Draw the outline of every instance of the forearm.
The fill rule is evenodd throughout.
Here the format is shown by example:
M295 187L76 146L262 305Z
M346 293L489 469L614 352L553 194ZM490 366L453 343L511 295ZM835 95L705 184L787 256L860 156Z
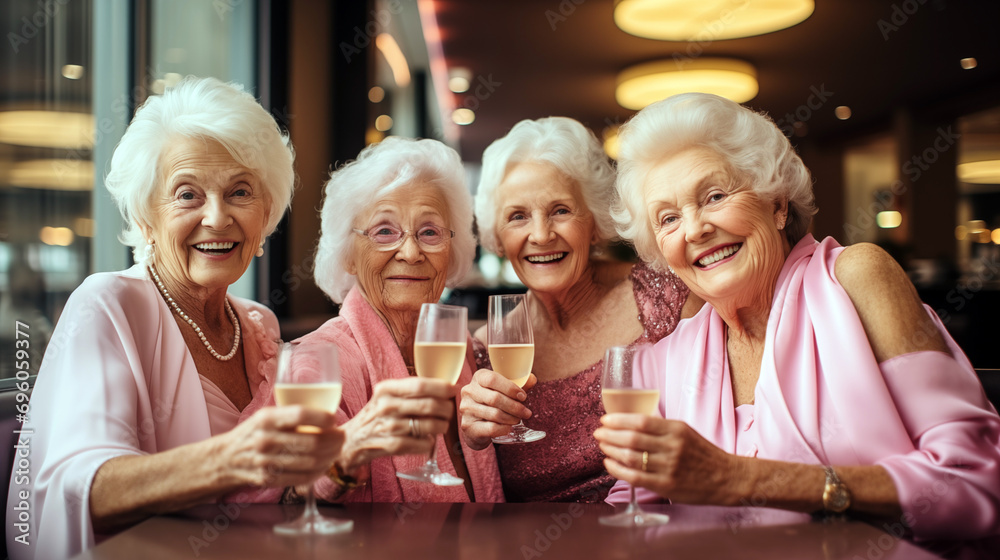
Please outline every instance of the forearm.
M214 458L219 456L216 442L211 439L150 455L117 457L106 462L98 469L91 487L89 505L93 528L96 533L113 532L152 515L176 511L209 501L244 485L235 476L231 476Z
M826 481L824 467L817 465L810 465L739 457L742 482L737 484L737 490L729 493L729 505L748 505L768 507L811 513L823 510L822 496ZM851 506L847 512L881 518L900 518L902 512L896 487L888 473L882 466L834 466L835 472L851 493Z

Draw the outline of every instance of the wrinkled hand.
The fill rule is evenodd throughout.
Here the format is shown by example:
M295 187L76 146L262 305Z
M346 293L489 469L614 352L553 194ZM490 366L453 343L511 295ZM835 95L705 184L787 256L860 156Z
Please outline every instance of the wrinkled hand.
M435 435L445 433L454 410L455 387L440 380L412 377L413 378L385 380L375 385L371 399L354 417L343 425L347 438L338 465L345 473L353 473L362 466L381 456L397 455L426 454L430 452Z
M239 484L259 486L289 486L309 483L326 473L330 466L340 453L345 437L344 431L337 427L335 415L329 412L297 406L265 407L227 433L219 436L220 451L218 455L227 474Z
M522 420L530 418L533 413L521 403L527 396L523 389L530 389L537 381L532 373L523 388L490 369L480 369L474 375L470 383L463 387L460 409L461 428L467 443L473 449L483 449L489 445L492 438L507 435L513 426Z
M602 426L593 433L605 455L604 465L613 477L650 490L675 502L699 504L736 505L740 496L735 487L741 479L742 458L729 454L709 442L684 422L637 414L609 414L602 417ZM642 471L642 456L644 451L648 452L646 471Z

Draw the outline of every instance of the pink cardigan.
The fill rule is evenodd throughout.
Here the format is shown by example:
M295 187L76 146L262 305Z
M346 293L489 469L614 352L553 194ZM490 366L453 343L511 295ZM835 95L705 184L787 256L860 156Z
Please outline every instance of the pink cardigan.
M255 302L229 297L243 328L243 350L253 401L241 412L199 375L179 327L144 267L137 265L125 271L90 275L69 299L44 355L30 402L29 420L23 426L22 442L30 448L28 476L12 475L7 512L7 550L12 558L67 558L95 545L101 539L93 533L89 508L89 494L94 475L105 462L118 456L151 454L207 439L246 419L270 400L278 326L273 313ZM228 495L227 500L246 502L278 502L283 489L248 489ZM15 529L21 492L28 492L29 546L14 540L21 532Z
M954 357L938 352L915 352L877 363L853 303L834 276L835 259L843 249L830 237L819 243L808 235L793 248L780 275L768 324L764 353L754 403L734 407L726 347L726 324L709 305L655 346L642 370L647 384L661 388L660 413L667 418L682 420L726 452L769 459L811 464L883 466L894 481L904 513L902 521L910 525L918 538L976 538L997 533L1000 516L1000 418L987 400L973 368L932 311L927 309ZM627 501L627 484L618 483L607 501ZM660 499L650 491L638 490L645 500Z
M408 372L393 337L383 322L355 287L347 295L337 318L332 319L313 332L301 338L300 342L337 344L342 372L343 392L339 417L342 424L356 415L370 400L374 386L382 380L408 378ZM367 483L341 497L341 501L380 502L469 502L464 486L442 487L399 479L394 472L421 466L426 460L425 456L408 455L376 458L370 465L371 476ZM492 446L480 451L472 450L462 439L461 446L477 502L503 502L504 498L495 456ZM436 451L437 461L442 471L456 474L442 436L438 436ZM457 384L460 388L469 382L476 367L470 339L466 361ZM335 489L332 482L324 478L314 485L318 496L331 496Z

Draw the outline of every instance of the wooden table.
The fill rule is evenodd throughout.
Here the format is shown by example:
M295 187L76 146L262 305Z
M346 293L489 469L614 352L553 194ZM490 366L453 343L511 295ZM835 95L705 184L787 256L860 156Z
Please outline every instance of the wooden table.
M224 504L198 507L180 514L152 518L102 543L77 558L110 559L154 559L203 558L207 559L302 558L470 559L477 560L543 558L547 559L632 558L680 559L751 558L914 560L939 557L875 527L858 521L819 522L805 515L768 509L654 505L643 507L672 516L669 524L649 529L628 529L600 526L597 518L613 511L609 506L555 503L520 504L365 504L321 508L325 515L354 519L354 530L346 535L298 538L275 535L271 526L297 515L302 506Z

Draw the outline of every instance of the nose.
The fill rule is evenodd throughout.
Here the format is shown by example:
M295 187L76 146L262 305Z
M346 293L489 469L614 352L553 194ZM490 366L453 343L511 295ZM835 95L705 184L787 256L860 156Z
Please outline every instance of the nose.
M543 218L533 218L528 241L537 245L544 245L550 242L553 237L553 232L547 219Z
M714 227L707 221L703 219L699 212L691 212L689 216L684 216L684 227L685 241L690 242L699 241L702 237L714 231Z
M208 228L221 231L227 228L233 223L233 219L226 202L219 197L209 196L204 207L204 213L202 221L202 225Z
M410 233L406 233L401 246L396 251L395 258L410 264L416 264L424 260L424 255L416 241L415 234Z

